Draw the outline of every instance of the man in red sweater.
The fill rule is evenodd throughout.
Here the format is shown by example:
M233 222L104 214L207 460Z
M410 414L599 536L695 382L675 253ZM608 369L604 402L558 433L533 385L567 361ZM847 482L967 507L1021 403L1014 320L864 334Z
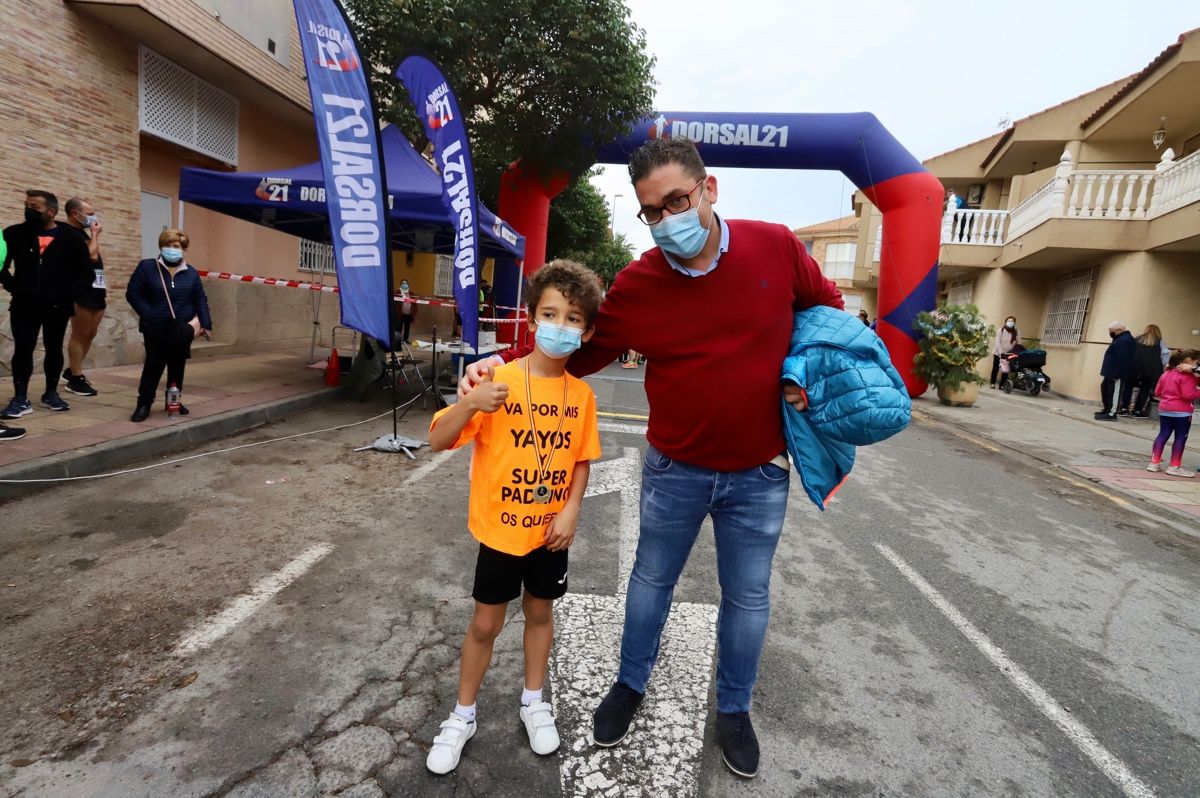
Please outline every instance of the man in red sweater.
M641 208L638 214L658 245L619 272L595 319L593 337L569 360L568 371L580 377L599 371L630 348L648 356L645 386L651 411L643 472L639 545L628 588L619 674L594 715L594 741L602 747L621 743L646 690L675 587L706 515L713 518L721 599L718 621L717 732L725 763L734 773L749 778L758 774L759 747L748 712L768 622L771 564L785 518L790 471L786 457L780 397L804 410L805 398L796 386L781 386L779 374L790 344L794 312L818 305L844 307L840 293L785 225L722 219L714 211L719 191L691 140L654 138L632 154L628 171ZM478 382L482 366L471 365L462 389ZM525 353L521 350L504 355L507 360Z

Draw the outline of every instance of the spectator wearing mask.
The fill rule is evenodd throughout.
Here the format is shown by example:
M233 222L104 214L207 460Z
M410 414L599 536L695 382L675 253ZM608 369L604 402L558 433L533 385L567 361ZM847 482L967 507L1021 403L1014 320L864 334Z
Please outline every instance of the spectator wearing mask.
M1007 372L1001 373L1001 356L1013 352L1016 346L1021 345L1021 340L1015 317L1008 316L1003 327L998 331L993 351L993 363L989 382L992 389L996 388L998 376L1002 379L1007 379Z
M1111 341L1104 355L1101 371L1101 392L1103 409L1094 414L1095 420L1116 421L1118 409L1128 406L1131 398L1136 371L1135 361L1137 343L1122 321L1113 321L1107 326Z
M159 236L160 255L156 258L142 260L135 269L127 287L126 298L139 316L139 331L143 334L146 356L139 385L137 403L130 421L139 422L145 421L156 398L164 367L167 372L168 389L173 384L182 391L186 361L190 356L191 345L196 335L209 336L212 326L206 295L199 275L183 258L190 241L182 230L167 228ZM180 404L180 415L188 415L188 409Z
M402 280L399 287L401 299L396 317L397 330L399 334L399 343L394 344L397 346L405 344L411 340L411 326L417 315L417 307L410 293L410 283L406 280Z
M11 293L10 316L14 346L12 365L14 396L0 415L0 419L15 419L34 412L27 390L33 371L34 352L40 334L44 345L45 389L40 398L41 406L53 411L68 411L70 406L58 395L57 388L64 363L63 348L65 332L74 307L72 289L86 273L91 274L91 262L86 241L75 229L56 221L59 205L57 197L49 191L31 190L26 192L23 223L6 228L3 233L8 249L0 274L0 284Z
M92 268L90 272L80 271L80 278L74 286L74 312L71 322L71 332L67 346L68 366L62 375L66 382L66 390L81 396L94 396L98 393L82 372L83 362L97 333L106 308L106 288L103 260L100 251L101 224L90 202L80 198L71 198L65 203L66 224L81 235L86 242Z

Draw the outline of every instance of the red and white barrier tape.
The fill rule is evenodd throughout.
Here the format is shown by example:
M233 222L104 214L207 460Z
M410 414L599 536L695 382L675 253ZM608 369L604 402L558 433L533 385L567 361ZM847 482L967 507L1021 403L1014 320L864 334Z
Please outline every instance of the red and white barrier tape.
M302 281L239 274L204 270L195 270L202 278L229 280L239 282L294 288L326 293L340 293L337 286L331 286ZM455 307L453 300L427 299L411 296L406 300L397 295L392 298L396 301L405 301L415 304L422 305Z

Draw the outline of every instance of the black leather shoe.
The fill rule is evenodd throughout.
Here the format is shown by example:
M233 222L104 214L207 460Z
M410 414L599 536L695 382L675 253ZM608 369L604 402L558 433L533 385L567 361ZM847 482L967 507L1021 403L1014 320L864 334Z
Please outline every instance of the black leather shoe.
M179 414L182 416L186 416L190 414L190 412L186 406L181 403L179 405Z
M644 693L639 693L622 683L618 682L612 686L594 714L593 741L601 747L610 747L619 744L627 735L632 720L644 697Z
M737 775L746 778L753 778L758 774L760 753L759 746L748 712L738 713L723 713L717 712L717 735L725 763L730 770Z
M146 420L150 413L150 406L146 405L138 404L130 418L131 422L142 422Z

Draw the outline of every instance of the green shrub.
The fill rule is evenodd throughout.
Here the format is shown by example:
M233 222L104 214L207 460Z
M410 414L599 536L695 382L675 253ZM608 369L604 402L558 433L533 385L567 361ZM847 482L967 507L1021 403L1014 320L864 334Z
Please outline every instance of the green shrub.
M937 387L946 387L952 390L959 390L963 383L983 383L984 379L976 372L976 362L990 355L995 329L985 321L974 305L942 305L932 312L921 312L912 327L923 336L919 341L919 352L914 359L915 371L920 378Z

